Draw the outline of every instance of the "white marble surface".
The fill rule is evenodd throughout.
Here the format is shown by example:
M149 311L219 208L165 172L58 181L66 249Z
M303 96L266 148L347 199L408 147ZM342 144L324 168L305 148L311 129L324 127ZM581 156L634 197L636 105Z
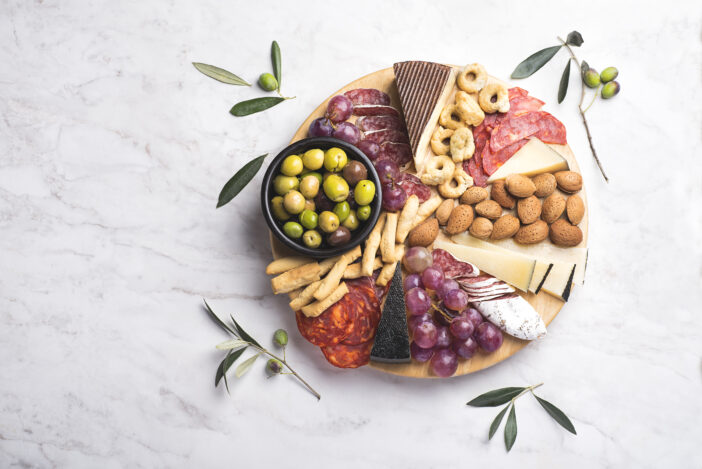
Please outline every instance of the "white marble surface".
M469 2L317 2L286 2L5 0L0 3L0 319L0 467L368 467L445 468L480 464L486 467L702 467L699 424L702 411L702 188L700 48L701 6L695 1L569 2L532 1L468 6ZM554 97L565 55L520 84L542 99L569 129L569 141L580 160L589 195L591 256L585 288L578 288L543 340L494 368L470 376L441 381L410 381L368 369L341 371L328 366L319 352L299 336L284 300L273 296L262 267L270 258L258 205L258 183L246 189L234 203L215 212L217 192L233 172L252 156L280 150L315 104L352 79L401 60L480 61L496 76L507 77L518 61L576 27L587 41L578 53L598 69L614 63L621 71L622 93L611 102L598 102L589 113L597 146L612 183L605 184L594 166L576 109L577 92L559 106ZM265 338L281 325L291 332L290 358L323 395L319 403L288 377L266 380L261 366L234 384L231 397L212 383L220 355L212 346L225 338L199 307L204 296L222 313L234 312L256 337ZM541 394L566 410L579 430L576 438L558 428L530 398L518 402L519 438L507 456L499 435L492 443L485 437L495 410L465 408L465 401L488 389L545 382ZM251 80L268 69L270 40L280 41L284 59L283 91L298 98L266 113L237 120L226 112L234 102L263 92L219 84L197 73L189 63L196 60L228 68Z

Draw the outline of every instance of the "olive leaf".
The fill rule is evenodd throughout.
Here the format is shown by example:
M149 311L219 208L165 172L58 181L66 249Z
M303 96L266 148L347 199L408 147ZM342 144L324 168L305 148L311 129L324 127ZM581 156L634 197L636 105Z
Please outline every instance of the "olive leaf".
M236 335L236 332L232 329L217 316L213 311L209 305L206 300L203 299L207 313L214 322L229 333Z
M215 383L216 388L223 377L224 378L227 391L229 391L227 379L226 374L229 369L243 353L247 348L243 348L236 351L230 351L225 358L220 364L216 372Z
M281 76L281 52L278 43L274 40L271 46L271 57L274 74L278 84L278 90L280 90Z
M217 206L216 209L228 203L250 182L260 169L267 154L264 154L254 159L242 167L223 187L219 195ZM233 332L228 327L227 329Z
M230 316L235 325L240 337L246 341L251 343L261 348L262 348L260 344L242 328L241 327L237 322L231 314Z
M568 45L572 45L578 47L580 47L584 42L584 41L581 34L577 31L572 31L567 35L566 42Z
M573 434L577 435L576 431L573 424L567 416L559 409L554 405L544 399L539 397L534 394L534 396L541 405L551 417L565 429Z
M230 113L235 116L240 117L260 112L268 109L288 99L283 97L262 97L243 101L236 104L231 108Z
M509 401L527 388L521 387L506 387L487 392L480 395L467 403L468 406L479 407L493 407L501 405Z
M516 440L517 434L517 425L515 409L515 405L512 403L511 409L506 422L504 433L505 447L506 445L507 452L509 452L513 446Z
M511 78L516 79L526 78L530 76L542 67L559 51L562 46L558 45L559 46L554 46L543 49L533 54L520 63L511 74Z
M246 360L239 365L235 371L235 374L237 378L239 378L245 374L251 367L256 360L260 354L256 354Z
M228 350L242 347L243 346L248 346L249 342L239 339L231 339L216 345L216 348L220 350Z
M198 71L209 77L221 82L234 85L245 86L250 86L252 85L238 76L224 69L215 66L202 63L198 63L194 62L193 64Z
M489 431L489 440L493 437L499 427L500 424L505 414L509 408L510 406L508 405L497 415L491 424Z
M564 99L567 93L569 82L571 60L569 59L565 68L562 75L559 86L558 95L558 103L560 104Z

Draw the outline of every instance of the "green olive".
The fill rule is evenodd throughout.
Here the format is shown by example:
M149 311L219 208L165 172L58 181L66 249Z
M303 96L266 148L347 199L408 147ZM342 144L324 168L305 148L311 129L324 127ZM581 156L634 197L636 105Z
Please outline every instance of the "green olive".
M288 214L284 207L284 201L283 197L279 196L275 196L271 201L271 211L274 217L279 220L282 221L288 220L290 218L290 214Z
M329 211L323 211L319 216L319 228L323 231L327 233L331 233L337 230L340 224L338 216L334 213Z
M338 172L342 171L348 160L346 153L341 149L337 147L332 147L325 152L324 157L324 166L328 171L333 172Z
M351 210L348 201L344 201L336 204L333 210L338 217L340 222L342 223L346 220L349 215Z
M369 205L373 200L375 196L375 186L373 182L369 180L360 180L356 186L354 192L354 197L356 202L360 205Z
M300 177L303 178L307 176L313 176L319 181L320 187L323 182L323 177L319 172L308 170L306 170L301 173Z
M597 88L600 84L600 76L595 69L591 68L584 72L583 79L584 83L590 88Z
M328 243L332 246L340 246L349 242L351 237L351 234L348 228L342 226L327 236Z
M316 170L320 169L323 165L325 156L324 152L320 149L312 149L307 151L303 154L302 158L305 168L312 170Z
M266 366L266 370L269 375L272 376L276 375L281 373L283 369L282 363L278 360L272 358L267 361Z
M299 186L299 182L298 178L294 177L281 175L278 175L274 178L273 185L274 190L278 195L283 196L292 190L296 190Z
M296 176L300 174L303 170L303 163L302 158L298 155L288 155L283 161L281 168L281 173L287 176Z
M348 216L342 223L342 225L352 231L356 230L359 226L360 223L357 214L355 210L351 210Z
M304 209L305 205L305 198L299 191L293 190L284 195L284 206L287 212L291 214L297 214L301 213Z
M262 73L259 78L259 84L264 90L269 91L275 91L278 87L278 83L275 77L270 73Z
M370 206L366 205L362 206L360 206L356 211L357 216L359 220L364 221L368 220L370 218L371 214L372 211Z
M307 175L301 179L300 183L299 190L305 198L310 199L314 198L317 194L319 192L320 182L315 176L311 175Z
M302 226L309 230L315 229L318 224L318 216L316 212L309 210L303 210L299 217L300 222Z
M600 78L602 82L602 83L606 83L610 82L614 80L618 77L618 72L617 68L613 67L606 67L600 74Z
M340 202L346 200L349 194L349 185L343 178L337 175L331 175L324 181L323 186L325 195L333 202Z
M299 223L292 221L287 221L283 226L283 230L288 237L295 239L297 239L301 237L303 233L303 227Z
M605 84L601 91L601 95L603 99L609 99L613 97L620 92L620 84L616 81L612 81Z
M316 211L316 205L314 201L309 199L305 201L305 205L304 209L307 210Z
M322 236L318 231L314 230L309 230L304 233L302 237L303 242L307 247L312 248L316 248L320 246L322 241Z
M281 347L285 347L288 343L288 334L286 330L284 329L279 329L274 332L274 340L275 344Z

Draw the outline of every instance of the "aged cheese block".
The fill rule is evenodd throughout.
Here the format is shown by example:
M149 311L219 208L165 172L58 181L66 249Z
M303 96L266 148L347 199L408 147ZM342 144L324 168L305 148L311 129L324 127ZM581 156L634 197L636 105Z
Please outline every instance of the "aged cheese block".
M398 262L386 299L376 333L375 340L371 353L371 360L388 363L410 363L410 353L407 320L402 277L401 264Z

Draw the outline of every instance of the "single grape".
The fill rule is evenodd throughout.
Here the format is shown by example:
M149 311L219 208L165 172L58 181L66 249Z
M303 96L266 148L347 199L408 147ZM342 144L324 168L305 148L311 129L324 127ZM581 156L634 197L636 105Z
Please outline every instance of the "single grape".
M393 184L382 185L382 205L385 210L392 212L397 212L403 208L407 198L407 195L404 189L400 186L393 183Z
M353 104L350 99L343 95L337 95L330 99L326 112L326 117L334 123L339 123L345 121L352 116L353 108Z
M474 327L475 330L484 320L482 316L476 309L472 308L469 308L460 315L464 316L470 320Z
M423 288L424 286L421 280L421 275L413 273L409 275L405 278L403 282L404 290L408 291L413 288Z
M456 281L452 279L444 279L438 287L436 293L439 298L443 300L445 297L446 293L452 290L459 289L460 287Z
M361 150L371 161L375 161L378 157L380 153L380 145L377 143L370 140L362 140L356 145L359 150Z
M419 315L411 315L408 320L409 329L413 334L418 325L424 322L433 322L433 317L431 313L427 312Z
M423 272L424 270L432 265L433 261L432 255L428 249L424 247L416 246L407 250L404 257L404 265L410 272L419 273Z
M418 315L428 312L431 306L431 299L425 290L418 288L414 288L405 293L405 300L407 308L412 315Z
M374 163L377 172L381 183L381 185L390 184L396 181L399 177L400 172L397 164L394 160L384 159Z
M428 349L432 348L436 345L438 337L438 332L437 328L433 323L429 322L423 322L417 326L414 332L414 341L419 347Z
M471 320L464 316L460 316L452 321L449 328L451 335L455 338L460 340L464 340L472 336L475 330L475 328Z
M434 354L434 349L432 348L425 349L420 347L413 341L410 345L411 356L415 361L423 363L431 359Z
M461 289L455 289L447 292L444 299L444 303L446 307L451 309L455 311L461 311L467 306L468 302L468 296L466 292Z
M426 287L432 290L436 290L443 281L444 279L443 272L436 267L438 266L432 266L425 269L422 273L422 281Z
M460 357L466 359L470 358L476 353L478 348L478 344L473 337L469 337L465 339L454 339L451 345L452 350Z
M458 360L456 355L450 348L444 348L436 350L431 360L431 366L433 373L440 377L450 377L456 372L458 365Z
M340 122L337 126L332 135L333 137L344 141L353 145L355 145L359 142L361 135L360 130L353 124L349 122Z
M495 351L502 345L503 339L502 333L496 326L489 322L484 322L479 325L475 332L475 338L481 348L490 353Z
M312 121L309 127L308 132L308 137L328 137L332 135L334 131L334 129L328 119L324 117L320 117Z
M449 327L445 326L437 326L437 341L436 348L445 348L451 346L451 337L449 331Z

